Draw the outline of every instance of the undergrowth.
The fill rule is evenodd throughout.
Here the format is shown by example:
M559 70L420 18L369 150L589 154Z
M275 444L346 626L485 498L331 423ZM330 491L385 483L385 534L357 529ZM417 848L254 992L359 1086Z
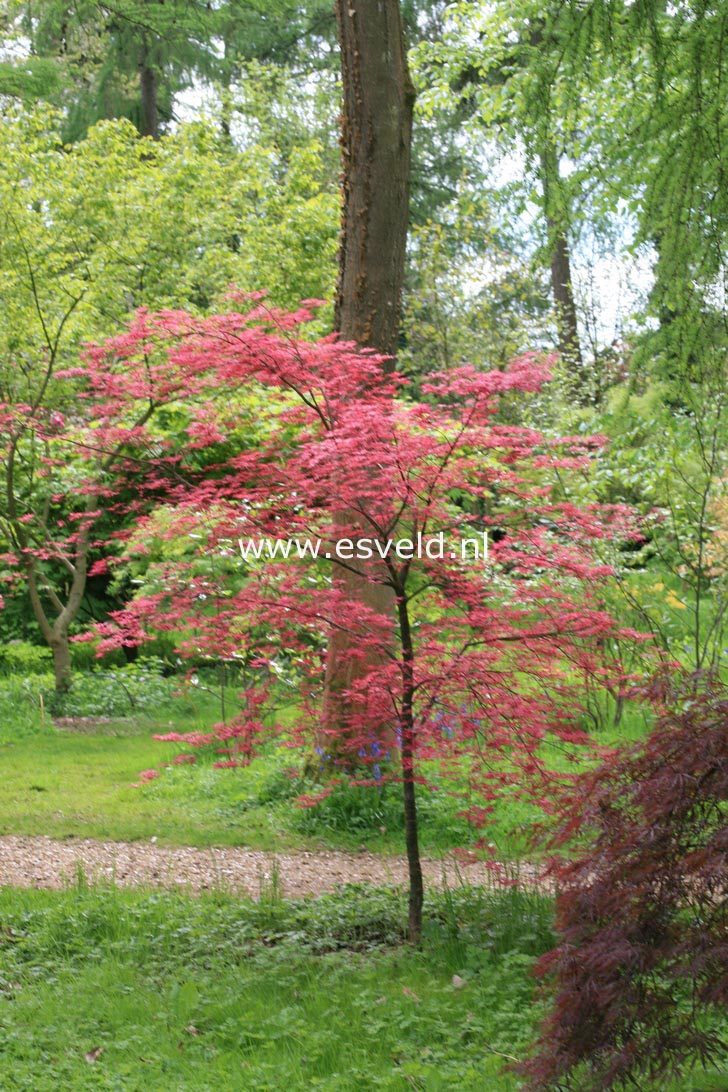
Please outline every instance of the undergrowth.
M82 876L74 888L58 893L4 890L0 895L0 1085L19 1090L172 1089L178 1092L310 1090L413 1089L515 1090L519 1083L503 1072L505 1056L518 1056L526 1047L536 1013L529 964L551 942L549 901L521 892L486 892L465 888L429 896L422 949L416 951L401 944L406 905L401 891L350 887L315 900L282 901L268 889L256 903L216 892L195 900L181 894L87 887Z

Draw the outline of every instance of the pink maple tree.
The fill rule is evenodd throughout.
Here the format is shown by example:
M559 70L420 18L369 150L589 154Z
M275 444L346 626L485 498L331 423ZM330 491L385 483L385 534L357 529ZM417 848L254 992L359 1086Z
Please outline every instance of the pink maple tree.
M467 771L470 796L463 809L477 826L486 827L493 802L504 791L544 800L552 773L545 767L543 742L555 739L567 750L584 741L579 696L584 677L614 678L604 647L620 631L599 600L599 586L610 570L594 558L595 541L629 533L625 510L570 505L557 490L558 477L586 469L603 441L598 437L548 438L535 430L499 421L498 403L537 390L548 379L547 363L528 355L503 372L481 373L466 367L430 377L414 400L402 375L386 374L380 357L330 339L307 344L295 330L306 313L275 317L260 307L248 315L230 314L199 321L183 313L141 314L126 334L90 351L86 375L109 442L119 401L129 408L162 399L187 407L174 444L160 442L157 468L148 471L142 491L166 506L165 535L188 541L188 549L155 564L154 583L97 630L101 650L172 632L182 657L244 659L252 673L239 716L188 742L190 747L214 741L227 750L227 765L247 761L258 737L267 732L264 695L282 668L297 682L301 707L293 738L325 759L328 772L371 783L401 782L410 883L409 936L416 941L421 928L422 888L417 822L417 793L433 770L455 777ZM331 739L331 722L322 717L327 641L342 627L348 632L351 674L337 698L347 713ZM382 611L374 611L346 595L347 572L383 588ZM159 507L138 518L126 550L143 553L145 531L157 535ZM231 451L227 438L254 436Z

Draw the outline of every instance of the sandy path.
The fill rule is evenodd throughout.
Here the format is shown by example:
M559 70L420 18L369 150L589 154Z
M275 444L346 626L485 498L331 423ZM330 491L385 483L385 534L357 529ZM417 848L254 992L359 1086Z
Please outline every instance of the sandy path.
M0 841L0 885L57 889L75 880L80 866L88 880L112 880L119 886L183 887L193 892L222 888L258 897L275 883L279 894L292 898L331 891L347 883L379 885L405 885L408 876L404 857L384 857L364 852L353 854L338 852L301 852L273 854L237 848L162 847L150 842L126 843L76 839L59 841L44 837L1 836ZM498 877L482 863L464 864L451 858L443 861L423 861L425 883L429 886L498 883ZM521 868L521 878L532 886L534 878L533 870Z

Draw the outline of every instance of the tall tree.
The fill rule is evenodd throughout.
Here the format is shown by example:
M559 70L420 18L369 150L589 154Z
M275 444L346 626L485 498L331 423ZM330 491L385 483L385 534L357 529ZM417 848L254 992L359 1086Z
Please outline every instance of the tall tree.
M571 237L581 198L578 186L568 185L561 168L562 158L571 154L566 134L570 132L564 103L555 77L552 81L543 74L551 56L563 53L563 41L538 13L528 10L527 2L522 8L511 5L507 13L497 9L471 11L469 4L454 10L451 34L421 51L420 60L423 76L435 88L434 95L449 98L453 115L474 130L481 148L485 134L484 158L524 158L524 180L530 182L528 198L541 210L539 264L548 269L559 350L571 374L573 388L587 396L571 267Z
M412 120L415 95L408 68L399 0L337 0L336 9L340 40L343 87L341 142L343 165L343 202L335 328L343 340L393 356L397 346L408 226ZM343 757L349 764L360 748L354 728L362 713L361 683L387 652L371 645L362 657L352 656L353 635L342 627L332 632L328 641L323 731L327 739L352 740ZM363 608L394 623L398 605L384 565L359 562L335 574L336 585L355 610ZM404 734L401 739L407 850L411 875L410 912L416 919L421 912L423 883L419 859L412 743ZM368 532L366 513L353 510L336 514L344 538L355 528ZM393 721L385 731L394 747L396 736ZM390 359L384 366L391 371L394 362Z
M66 139L80 139L94 122L103 118L129 118L141 134L158 139L163 124L171 119L173 96L199 76L213 77L220 68L213 43L219 14L201 0L93 0L45 0L41 3L14 2L15 18L10 28L29 49L34 80L25 80L20 89L29 98L36 86L40 95L66 108ZM40 62L55 63L58 80L38 85L37 67ZM18 67L21 78L28 63L24 58Z
M398 0L337 0L343 84L343 101L341 143L343 160L343 207L339 278L335 325L341 338L394 355L398 337L408 220L412 121L414 90L409 74Z
M345 723L345 745L356 745L355 781L401 784L410 887L408 934L415 943L421 935L422 889L415 795L434 763L458 781L467 770L466 815L477 828L487 825L491 801L503 792L543 800L549 783L542 744L548 734L566 748L583 741L578 694L586 677L605 678L605 649L618 632L596 589L609 570L592 556L595 541L628 527L623 510L560 502L564 479L584 472L600 437L571 437L547 443L539 431L494 422L500 399L537 391L548 372L531 353L503 372L479 373L471 366L433 375L423 388L427 403L395 395L404 377L383 375L380 357L331 342L307 343L291 335L298 316L279 316L285 337L252 325L268 315L260 310L246 317L230 314L199 321L182 311L140 316L130 330L95 353L89 381L144 411L150 383L141 382L152 345L156 386L197 402L186 431L149 469L156 498L163 497L169 516L138 519L129 563L161 533L178 542L126 609L98 628L107 647L138 643L154 632L172 633L181 657L242 660L253 668L245 684L249 694L269 689L272 673L295 681L303 701L287 737L310 747L309 725L320 731L321 648L329 633L344 629L352 636L349 654L357 669L358 713ZM261 385L277 422L260 444L226 459L218 446L229 429L232 399ZM349 597L329 577L329 565L348 571L356 557L377 557L397 607L395 621ZM206 733L171 739L232 749L227 765L243 764L264 728L259 701L245 699L241 716ZM195 472L189 456L213 445L213 471ZM299 802L312 805L343 778L338 771L318 793ZM485 558L484 528L496 525L500 535ZM166 456L176 472L165 487L159 477ZM380 727L393 725L391 754L381 743ZM494 506L484 521L477 507L484 496ZM336 750L335 724L321 745ZM454 493L471 501L469 516L453 499ZM379 571L369 567L360 579L379 579ZM235 539L242 555L235 570Z
M583 362L579 334L577 310L574 296L568 233L569 209L564 207L558 152L553 143L546 137L539 154L540 178L541 184L552 294L558 331L558 347L563 360L573 369L579 386Z
M335 328L342 339L393 357L397 345L408 225L411 140L414 93L408 70L399 0L337 0L343 86L341 141L343 172L343 202ZM357 670L366 673L372 665L357 665L350 655L350 635L343 630L333 635L328 646L325 727L331 738L343 738L347 721L356 715L356 705L349 697ZM383 571L381 583L370 581L354 568L337 575L342 591L353 600L393 619L395 605ZM347 516L342 523L350 529L351 520Z

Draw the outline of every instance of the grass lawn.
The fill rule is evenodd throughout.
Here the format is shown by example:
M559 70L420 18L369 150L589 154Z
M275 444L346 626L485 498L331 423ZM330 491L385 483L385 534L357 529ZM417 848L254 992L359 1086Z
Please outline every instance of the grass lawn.
M219 893L192 899L180 893L88 887L82 879L63 893L0 889L0 1088L28 1092L282 1092L337 1092L461 1090L465 1092L516 1092L521 1086L506 1064L526 1054L541 1012L531 971L535 957L551 945L551 908L547 899L518 891L488 892L465 888L428 897L422 949L414 950L401 943L404 895L390 889L347 888L316 900L284 901L269 894L256 903ZM701 1072L659 1087L659 1092L717 1092L728 1088L726 1074Z
M10 738L0 736L0 759L3 771L3 792L0 796L0 834L48 835L57 838L74 836L123 841L158 839L159 843L197 846L238 845L268 851L322 847L357 850L363 845L373 852L400 854L405 850L400 785L389 784L383 792L370 786L342 787L315 808L300 809L294 802L298 793L315 788L290 778L300 757L286 747L273 744L247 768L215 769L210 760L175 767L173 760L180 747L151 739L155 725L145 722L111 721L102 732L51 728ZM418 793L422 853L437 856L457 846L467 845L477 835L458 814L463 802L444 791L422 789ZM515 799L501 805L488 832L503 860L526 853L526 841L518 834L542 815L534 808ZM138 786L140 771L163 766L158 779Z
M414 951L401 942L406 910L401 892L351 887L313 901L282 901L272 888L256 903L220 892L193 899L181 893L89 887L82 878L63 893L0 889L0 1088L4 1091L263 1092L462 1089L483 1092L516 1092L522 1086L505 1065L525 1055L541 1013L530 970L536 957L551 946L550 901L522 891L487 892L466 888L428 894L422 949ZM154 731L205 729L215 718L201 708L163 703L152 713L80 720L54 728L47 717L8 716L0 725L3 792L0 796L0 832L129 840L156 838L163 844L242 845L273 851L321 845L401 853L403 840L398 786L381 793L366 787L337 791L317 809L298 809L293 800L301 788L288 769L298 756L273 744L246 769L216 770L209 760L194 766L172 764L176 747L151 739ZM420 790L423 851L432 855L468 841L470 833L456 814L460 805L445 793ZM495 816L491 834L503 858L526 844L507 830L529 825L536 813L511 800ZM728 1092L728 1074L703 1071L686 1075L658 1092ZM160 778L135 788L141 770L163 765Z
M142 735L77 734L50 730L40 735L0 743L0 758L3 770L3 792L0 798L0 833L44 834L57 838L74 836L130 841L157 837L160 842L202 846L239 844L269 849L300 843L300 839L287 838L264 807L246 810L244 823L235 823L228 812L223 816L213 800L206 798L201 784L196 799L188 799L178 778L167 786L134 787L140 771L170 760L170 746L152 739L147 728Z
M220 715L211 698L175 699L162 691L152 707L129 716L114 715L113 703L119 690L108 693L112 716L104 716L104 689L96 691L93 675L81 680L81 697L87 687L90 719L76 715L55 729L50 716L40 716L31 678L19 690L14 680L0 680L0 759L3 771L3 792L0 796L0 834L44 834L57 838L80 836L123 841L157 839L159 843L197 846L238 845L271 852L323 846L357 851L362 845L373 852L402 853L404 841L400 785L391 784L383 792L371 787L341 787L315 808L301 809L294 804L297 794L317 788L291 778L290 771L301 767L302 756L274 742L246 769L214 769L210 756L193 766L173 764L183 746L153 740L154 732L206 730ZM422 852L433 857L468 843L478 834L457 813L465 804L443 788L418 791ZM500 801L486 833L502 860L534 853L525 835L542 813L514 798ZM140 771L163 766L158 779L138 788ZM149 685L161 688L164 682L153 676Z
M429 903L423 950L414 951L398 942L405 909L402 896L389 890L344 889L340 894L306 902L263 901L258 904L219 895L195 900L180 895L87 888L82 884L63 893L0 891L0 1088L32 1091L112 1089L206 1092L282 1090L455 1089L504 1092L520 1087L515 1078L503 1073L504 1056L520 1056L527 1047L536 1013L529 969L535 955L548 946L550 910L547 901L512 893L496 895L465 891L437 896Z
M210 699L195 702L162 696L156 708L130 716L102 715L104 705L91 707L90 715L61 718L58 728L12 680L0 685L0 758L3 770L3 792L0 796L0 833L133 841L156 838L159 843L197 846L238 845L268 851L323 846L357 851L363 844L374 852L401 853L404 846L401 789L396 783L381 791L371 787L342 787L315 809L301 809L294 804L297 794L317 788L290 776L302 763L302 756L273 741L247 769L215 769L210 755L193 765L174 765L174 759L185 747L152 739L154 733L207 731L220 713ZM419 798L423 852L434 856L473 840L473 831L457 814L464 804L444 791L421 790ZM512 801L495 820L493 834L502 857L516 856L523 847L510 831L533 821L536 811ZM139 787L139 772L163 766L159 778Z

